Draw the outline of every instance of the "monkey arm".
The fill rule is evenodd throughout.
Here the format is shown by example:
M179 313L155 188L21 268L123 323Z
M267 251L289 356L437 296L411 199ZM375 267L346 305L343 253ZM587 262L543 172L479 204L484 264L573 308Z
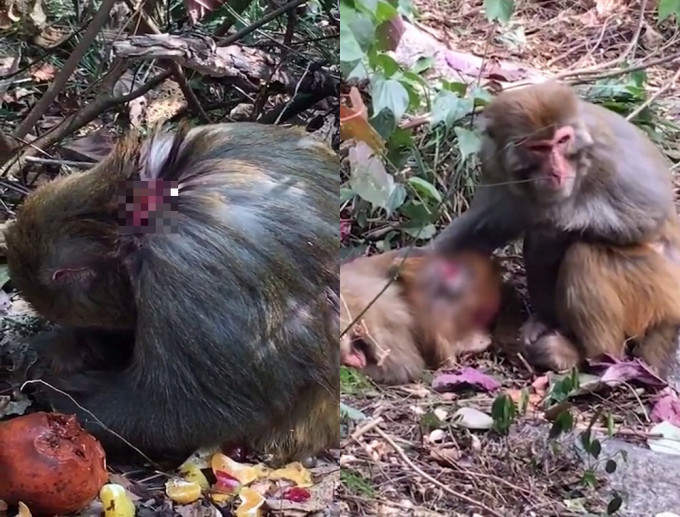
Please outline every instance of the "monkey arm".
M485 253L489 253L513 240L520 238L529 227L529 215L525 209L524 204L513 195L506 186L489 186L481 185L477 190L468 210L454 220L434 241L434 248L441 253L447 253L462 249L473 249Z

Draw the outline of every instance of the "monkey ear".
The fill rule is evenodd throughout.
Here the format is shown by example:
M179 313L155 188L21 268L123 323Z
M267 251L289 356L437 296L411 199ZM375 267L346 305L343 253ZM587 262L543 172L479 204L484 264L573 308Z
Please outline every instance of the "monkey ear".
M86 282L94 278L95 274L93 268L83 267L81 268L73 268L71 269L67 268L55 270L52 274L51 281L57 285L63 285Z

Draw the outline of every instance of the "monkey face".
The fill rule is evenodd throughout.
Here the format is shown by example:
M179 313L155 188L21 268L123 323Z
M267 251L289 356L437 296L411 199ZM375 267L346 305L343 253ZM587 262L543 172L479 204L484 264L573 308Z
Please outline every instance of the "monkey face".
M500 174L505 174L502 180L509 181L512 189L519 194L529 195L536 202L547 204L570 197L580 176L584 173L584 153L592 144L592 140L580 116L578 100L569 87L552 83L546 83L529 88L503 92L485 109L484 120L485 145L482 152L483 161L498 169Z
M28 197L18 212L16 220L6 233L8 263L11 280L24 299L42 316L57 323L82 327L101 327L111 329L126 329L134 327L135 311L131 286L122 262L115 254L117 238L115 224L109 224L101 218L88 217L85 211L90 207L84 206L78 207L83 213L80 219L65 215L65 210L71 208L62 194L70 192L70 178L64 178L45 185Z

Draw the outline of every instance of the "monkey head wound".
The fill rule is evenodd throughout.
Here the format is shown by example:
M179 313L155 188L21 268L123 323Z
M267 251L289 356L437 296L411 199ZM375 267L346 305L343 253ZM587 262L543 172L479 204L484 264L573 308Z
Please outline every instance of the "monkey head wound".
M438 368L463 352L477 352L483 350L477 342L476 335L487 331L496 315L500 301L500 279L495 267L487 257L476 253L457 253L442 257L420 250L411 256L401 257L402 249L370 257L361 257L341 266L341 331L346 331L341 337L341 364L361 370L376 381L392 384L411 382L420 377L425 367Z
M84 425L103 442L108 454L131 453L130 444L152 459L181 459L199 447L238 442L271 453L281 460L306 457L336 444L339 438L339 272L338 157L327 147L301 130L247 123L183 127L174 134L158 133L148 140L135 135L124 138L107 158L89 171L62 177L40 187L25 200L6 235L11 281L40 315L61 327L33 342L48 369L43 379L66 394L47 389L44 395L55 410L76 413Z

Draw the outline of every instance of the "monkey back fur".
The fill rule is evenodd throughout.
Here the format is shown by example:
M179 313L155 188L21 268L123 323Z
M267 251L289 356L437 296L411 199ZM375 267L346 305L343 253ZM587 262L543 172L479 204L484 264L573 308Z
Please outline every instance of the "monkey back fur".
M39 346L44 356L57 366L47 380L73 397L85 412L57 393L49 395L58 410L76 412L85 426L102 440L109 454L130 449L108 429L153 458L182 457L198 447L222 443L246 443L275 454L281 459L300 458L337 443L339 436L339 270L339 160L331 150L302 131L248 123L234 123L180 129L175 135L159 133L146 141L134 135L123 140L107 159L89 171L58 179L37 189L24 203L7 234L9 268L14 285L43 317L64 325L70 334ZM121 186L152 180L177 182L177 198L168 213L175 226L164 231L140 231L121 222ZM127 361L106 365L107 350L115 346L110 339L91 339L92 332L129 334ZM65 355L82 352L78 365L63 364Z

